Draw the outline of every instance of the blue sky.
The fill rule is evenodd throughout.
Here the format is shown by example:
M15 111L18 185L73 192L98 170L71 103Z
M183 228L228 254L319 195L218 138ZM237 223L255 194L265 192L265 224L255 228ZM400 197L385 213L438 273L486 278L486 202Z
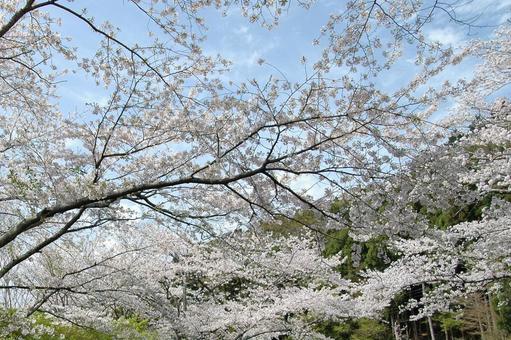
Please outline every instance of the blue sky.
M208 27L207 39L203 46L205 53L213 55L219 53L233 62L232 70L225 77L236 82L246 81L253 78L265 79L277 69L292 81L301 81L304 76L304 65L300 63L301 56L305 56L309 62L309 67L317 60L321 52L320 48L312 46L312 40L318 36L321 28L330 13L342 11L343 3L331 0L319 0L308 10L292 4L288 11L282 15L279 25L270 31L257 24L253 24L240 15L240 10L233 6L224 17L220 11L213 8L202 11ZM468 19L478 17L476 24L493 26L484 28L472 29L449 22L445 16L437 16L434 22L425 27L425 31L429 39L454 46L461 46L465 40L490 34L494 26L502 23L511 17L511 0L479 0L461 2L457 11L461 19ZM119 37L129 44L146 40L146 34L148 22L129 1L121 0L98 1L93 0L71 2L69 6L75 9L88 8L88 16L94 16L96 24L108 20L120 28ZM105 92L99 88L89 79L84 79L82 75L67 75L59 90L61 95L60 102L63 111L80 110L86 102L105 100ZM72 37L80 52L89 54L93 52L98 40L83 23L64 13L62 29L63 35ZM396 88L414 73L413 60L398 62L389 72L380 74L378 85L389 89ZM440 76L439 81L457 75L470 75L471 68L464 65L459 69ZM261 57L268 63L261 66L257 63ZM52 9L56 14L60 10Z

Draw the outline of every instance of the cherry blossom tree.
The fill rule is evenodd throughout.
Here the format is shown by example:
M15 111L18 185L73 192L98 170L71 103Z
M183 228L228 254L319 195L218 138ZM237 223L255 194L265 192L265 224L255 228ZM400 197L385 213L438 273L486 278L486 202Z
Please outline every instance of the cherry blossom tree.
M290 334L303 337L317 336L308 313L316 318L373 316L385 308L396 293L413 284L439 282L434 292L449 291L454 295L509 275L509 254L504 245L509 239L508 203L497 196L480 221L461 222L445 231L431 230L426 216L412 206L416 202L427 210L472 203L491 192L509 193L509 101L491 98L509 83L509 27L501 27L493 40L474 41L458 51L428 40L422 30L438 15L460 23L453 5L419 1L349 1L341 14L333 13L313 43L324 49L320 59L306 65L302 81L292 82L278 72L267 81L229 82L229 60L209 55L201 49L205 24L200 11L211 6L225 11L237 5L248 20L273 28L290 5L287 1L129 1L125 5L149 22L147 35L134 43L122 35L128 28L98 21L75 1L7 1L0 3L0 188L0 277L6 306L25 309L29 315L40 309L69 320L108 324L109 312L118 307L150 318L165 336L251 338ZM343 258L323 259L321 247L328 228L350 228L357 239L385 234L403 256L383 272L368 271L360 283L345 282L333 269ZM320 225L302 223L307 233L280 240L254 231L264 219L293 217L298 209L310 209L321 221ZM104 96L76 112L64 109L65 92L60 83L73 76L85 79ZM417 74L394 89L375 85L412 48ZM469 56L483 61L473 78L438 85L437 77ZM58 27L64 20L89 30L93 48L82 48L84 37L67 37ZM349 197L353 202L348 219L329 210L335 197ZM440 106L450 100L457 100L456 113L442 121L434 120ZM310 180L324 194L319 198L299 184ZM460 274L455 268L466 259L472 259L470 269ZM438 304L421 304L442 310L450 300L445 298ZM462 132L460 139L450 144L445 142L457 131ZM299 1L291 6L313 7L313 1ZM399 282L393 282L395 273L400 272ZM226 237L236 227L238 234Z
M162 227L147 226L143 229L129 228L120 233L114 231L111 236L110 246L94 247L94 254L87 254L85 249L76 247L63 256L53 256L33 262L27 272L18 274L20 281L31 281L33 288L42 292L28 298L34 305L42 305L45 312L70 319L83 325L109 330L114 313L133 313L153 321L152 326L162 337L231 338L272 337L279 334L300 334L304 336L320 335L310 327L320 319L352 315L354 311L351 303L342 297L342 288L346 289L349 283L341 279L334 270L340 258L323 259L318 247L309 235L276 239L267 234L228 235L222 241L222 247L210 244L197 244L183 237L178 237ZM80 259L80 265L69 260L76 257ZM133 236L140 240L134 249ZM35 268L39 275L33 276Z
M412 299L403 307L417 311L415 318L432 315L438 311L447 311L459 304L460 299L473 292L485 292L498 290L502 282L510 277L509 265L511 257L508 249L510 226L510 190L509 173L511 131L509 97L494 97L504 87L508 86L510 80L504 76L508 71L509 27L498 29L492 42L474 42L469 48L483 47L484 61L476 71L475 78L467 88L467 92L458 98L458 103L455 108L457 115L473 115L472 123L451 136L448 142L424 152L409 164L408 168L386 184L384 188L374 185L364 205L360 204L351 210L352 221L360 227L352 236L365 239L372 234L388 236L400 258L383 271L367 271L361 287L363 301L380 300L384 306L390 303L391 297L414 286L428 284L428 292L419 299ZM449 223L435 226L432 217L440 211L449 210L454 218ZM377 214L372 210L381 207Z

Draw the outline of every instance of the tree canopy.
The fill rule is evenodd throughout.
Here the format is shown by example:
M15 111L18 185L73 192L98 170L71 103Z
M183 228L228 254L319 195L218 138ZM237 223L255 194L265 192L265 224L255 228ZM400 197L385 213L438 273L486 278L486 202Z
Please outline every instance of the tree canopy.
M508 93L511 76L511 28L509 20L495 23L461 15L472 3L411 0L348 1L325 7L331 10L322 27L303 27L318 32L313 42L315 59L300 58L304 68L289 75L262 58L256 61L265 71L252 79L241 79L232 61L205 49L208 18L216 12L242 17L250 24L274 31L295 10L312 10L321 4L311 0L119 1L119 13L94 12L86 2L66 0L5 0L0 6L0 337L79 338L204 339L419 338L416 320L428 320L430 336L435 337L434 322L447 337L462 329L459 314L479 327L475 332L504 336L510 329L509 313L511 264L511 106ZM432 40L427 30L446 23L475 34L456 46ZM94 91L95 98L70 106L72 82ZM134 22L119 21L124 12ZM458 75L460 68L472 70Z

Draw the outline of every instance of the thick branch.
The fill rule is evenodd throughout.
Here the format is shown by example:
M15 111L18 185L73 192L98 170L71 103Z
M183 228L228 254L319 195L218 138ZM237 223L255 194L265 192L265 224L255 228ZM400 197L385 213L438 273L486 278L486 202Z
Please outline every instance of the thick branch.
M253 176L262 172L266 169L264 165L256 169L247 171L230 177L213 179L201 178L197 178L191 176L172 181L165 181L153 183L146 183L126 189L112 192L101 198L96 199L90 198L82 198L72 202L43 209L33 217L23 220L17 225L13 227L0 237L0 248L2 248L11 242L17 237L24 232L40 225L49 218L72 210L81 208L85 206L94 208L94 204L101 204L106 201L112 202L147 190L168 188L186 184L223 185Z
M30 257L58 239L67 232L67 230L73 226L79 219L82 215L86 208L82 207L57 233L50 237L45 239L45 240L29 250L22 255L14 259L0 269L0 279L4 276L14 267Z
M48 1L34 5L35 0L28 0L24 6L14 14L11 18L0 30L0 38L3 38L6 33L14 27L17 23L19 21L23 18L23 16L30 12L34 10L51 4L55 4L58 0L54 0Z

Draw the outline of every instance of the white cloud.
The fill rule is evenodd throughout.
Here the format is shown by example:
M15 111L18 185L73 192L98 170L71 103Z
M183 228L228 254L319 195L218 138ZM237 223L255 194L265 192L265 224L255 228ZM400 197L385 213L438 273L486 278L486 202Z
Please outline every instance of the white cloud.
M242 39L244 43L248 45L252 43L254 39L254 37L252 33L250 33L249 28L248 26L244 25L243 25L238 28L234 30L234 33Z
M240 66L252 66L257 64L257 62L261 57L261 55L259 51L257 50L255 50L247 56L239 59L242 59L237 62Z
M235 29L235 33L241 35L241 34L245 34L247 33L249 29L248 26L244 25L240 26L236 31Z
M477 0L473 1L466 1L461 3L460 5L456 6L456 12L460 14L471 14L480 15L481 12L492 13L498 12L506 8L511 6L511 0L497 0L499 1L491 0Z
M463 40L463 35L459 32L450 27L443 28L438 28L430 30L427 34L427 36L430 41L439 42L443 45L447 45L458 46Z
M323 183L319 182L317 177L310 175L301 175L295 177L289 184L292 189L299 192L309 195L313 197L313 199L318 199L324 196L325 185Z

